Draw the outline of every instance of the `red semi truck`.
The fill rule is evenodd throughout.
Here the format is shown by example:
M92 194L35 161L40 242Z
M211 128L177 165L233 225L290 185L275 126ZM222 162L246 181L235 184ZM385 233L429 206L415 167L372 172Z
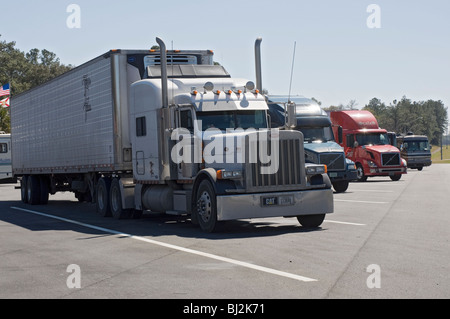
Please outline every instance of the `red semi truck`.
M357 173L358 181L366 181L367 177L376 176L388 176L394 181L399 181L402 175L407 173L407 162L401 158L399 149L391 145L388 135L386 130L380 128L376 119L372 113L368 111L351 110L353 111L336 111L330 112L330 117L333 124L333 130L335 135L338 139L340 144L345 150L346 157L355 162L357 169Z

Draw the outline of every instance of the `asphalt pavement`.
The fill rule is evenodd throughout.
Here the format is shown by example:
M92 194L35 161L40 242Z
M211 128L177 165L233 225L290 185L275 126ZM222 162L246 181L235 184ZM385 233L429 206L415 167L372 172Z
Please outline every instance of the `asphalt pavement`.
M188 218L145 213L142 219L115 220L98 216L92 204L78 203L71 192L51 196L47 206L29 206L20 202L20 191L11 184L0 184L0 298L79 299L130 298L195 300L200 299L224 299L381 298L450 298L450 215L448 205L450 190L450 165L433 165L421 171L411 170L396 183L385 177L370 178L364 183L352 183L346 193L334 194L335 213L329 215L319 229L305 229L294 219L276 218L232 221L224 223L218 233L205 234L191 224Z

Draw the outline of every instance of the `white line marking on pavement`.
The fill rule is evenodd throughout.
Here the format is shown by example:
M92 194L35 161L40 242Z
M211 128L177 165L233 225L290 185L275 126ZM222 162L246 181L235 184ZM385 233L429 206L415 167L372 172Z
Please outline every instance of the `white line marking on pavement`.
M339 202L351 202L358 203L375 204L389 204L389 202L384 202L370 201L366 201L350 200L346 200L334 199L334 201Z
M373 192L388 193L394 193L394 191L380 190L352 190L352 192Z
M351 225L358 226L366 226L366 224L355 223L349 222L336 221L332 220L324 220L324 222L334 223L341 224Z
M179 251L204 257L240 266L288 278L305 282L316 282L318 280L281 271L261 266L212 254L199 251L157 241L139 236L123 233L113 230L80 222L44 213L16 207L10 207L13 209L38 215L85 227L116 235L133 239Z

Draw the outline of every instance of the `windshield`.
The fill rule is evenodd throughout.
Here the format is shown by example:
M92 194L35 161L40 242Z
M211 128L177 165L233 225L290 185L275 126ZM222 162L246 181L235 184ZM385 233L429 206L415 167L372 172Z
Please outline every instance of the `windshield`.
M390 145L390 143L388 135L384 133L374 133L372 134L358 134L356 135L356 139L358 143L360 146L367 145Z
M412 141L404 142L403 147L405 150L412 151L429 151L429 143L427 140L423 140L421 141Z
M267 128L267 123L266 112L263 110L255 110L251 111L228 111L206 112L197 112L197 120L202 120L202 130L204 131L210 128L216 128L226 132L226 129L235 129L239 128L246 129L251 128L258 129L263 128Z
M304 136L304 140L306 143L310 143L314 142L318 143L322 143L330 141L334 141L334 138L331 127L305 127L300 129Z

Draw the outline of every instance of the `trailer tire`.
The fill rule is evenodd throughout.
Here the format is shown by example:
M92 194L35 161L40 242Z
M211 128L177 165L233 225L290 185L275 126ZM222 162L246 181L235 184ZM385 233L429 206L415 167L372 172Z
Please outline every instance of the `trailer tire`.
M42 205L46 205L48 204L49 196L49 182L47 178L48 177L42 176L39 178L40 196L40 204Z
M205 179L199 185L196 195L196 201L195 210L191 213L197 214L196 218L201 229L206 232L211 233L215 231L218 224L217 215L217 206L216 195L213 187L209 181Z
M109 201L110 194L111 180L108 178L100 178L98 181L96 189L96 209L98 214L103 217L111 217L110 200Z
M24 175L21 179L21 199L24 204L28 203L27 188L27 182L28 176Z
M323 222L325 218L325 214L321 214L317 215L307 215L297 216L297 218L299 222L303 227L310 228L316 228L320 226Z
M38 176L32 175L27 178L27 198L28 204L33 205L39 205L40 203L40 181Z
M120 183L119 179L115 178L111 182L109 200L110 198L110 206L112 217L116 219L122 219L126 218L130 215L128 210L124 210L122 204L122 199L121 192Z

